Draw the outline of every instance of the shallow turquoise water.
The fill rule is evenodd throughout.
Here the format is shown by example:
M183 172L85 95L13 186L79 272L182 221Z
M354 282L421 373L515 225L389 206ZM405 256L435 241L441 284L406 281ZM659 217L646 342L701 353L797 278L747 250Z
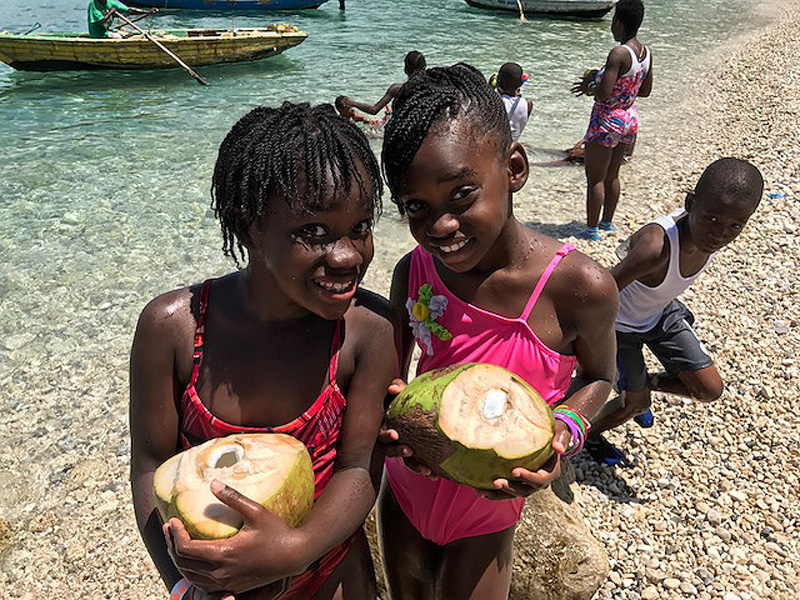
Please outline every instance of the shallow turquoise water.
M535 162L549 160L583 134L590 107L587 99L573 99L567 89L584 67L601 64L612 45L609 16L599 21L533 19L521 24L515 16L472 9L461 0L387 2L350 0L344 15L334 0L313 11L269 17L237 16L235 26L252 26L275 20L293 22L309 33L308 41L280 56L255 63L198 69L213 85L201 88L181 70L156 72L20 73L0 64L0 137L4 154L0 181L0 389L6 390L0 403L5 408L34 403L37 395L70 384L76 394L112 392L118 396L110 409L121 415L124 408L124 365L136 316L145 301L156 293L229 270L232 264L221 256L219 234L209 209L209 181L217 146L234 121L254 105L288 100L330 101L341 92L369 101L377 99L391 82L402 80L402 58L409 49L422 50L431 66L465 60L489 73L508 60L518 60L533 76L523 91L534 98L534 115L522 137ZM640 36L655 50L656 96L681 93L675 84L685 60L754 26L745 0L651 0ZM21 0L0 4L0 27L22 33L38 20L46 31L84 30L86 10L83 0ZM370 285L386 293L390 266L410 245L407 234L389 206L376 234L378 258L368 278ZM565 184L579 205L582 171L534 167L532 178L542 193L542 209L558 210ZM231 26L230 15L163 14L152 20L152 27Z

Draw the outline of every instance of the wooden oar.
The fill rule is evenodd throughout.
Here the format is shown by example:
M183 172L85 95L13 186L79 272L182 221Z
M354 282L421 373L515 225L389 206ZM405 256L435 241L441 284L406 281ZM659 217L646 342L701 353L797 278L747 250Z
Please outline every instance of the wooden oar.
M520 21L526 21L526 19L521 2L521 0L516 0L517 5L519 9L520 15Z
M183 68L196 80L203 85L209 85L209 83L203 79L174 53L167 48L160 42L148 33L143 30L132 21L115 10L115 16L119 18L140 33L147 39L152 42L179 64Z

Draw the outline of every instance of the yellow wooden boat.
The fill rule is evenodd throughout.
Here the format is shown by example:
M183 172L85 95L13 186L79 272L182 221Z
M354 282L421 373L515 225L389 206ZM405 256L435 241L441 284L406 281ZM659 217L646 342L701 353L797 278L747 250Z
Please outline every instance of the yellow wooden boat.
M140 33L134 33L122 39L91 38L86 34L53 33L33 35L19 35L0 31L0 60L19 70L42 71L114 69L143 69L176 68L177 64L170 56ZM306 33L291 25L271 25L264 28L238 28L231 30L205 29L151 30L147 32L190 66L201 66L222 63L256 60L277 54L307 39Z

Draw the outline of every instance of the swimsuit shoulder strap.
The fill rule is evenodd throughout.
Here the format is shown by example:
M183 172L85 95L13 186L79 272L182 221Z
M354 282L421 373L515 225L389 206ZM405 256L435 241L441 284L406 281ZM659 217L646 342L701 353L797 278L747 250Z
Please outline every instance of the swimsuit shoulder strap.
M206 314L210 292L211 280L207 280L203 282L200 293L200 305L194 339L193 358L193 367L191 376L190 385L195 385L199 374L199 370L203 355L205 331L205 322Z
M520 319L527 321L533 308L549 278L562 258L576 248L571 244L564 244L556 253L542 274L528 300Z
M336 378L340 348L341 331L343 319L341 318L337 320L332 343L330 364L329 365L329 385L333 385L336 380Z

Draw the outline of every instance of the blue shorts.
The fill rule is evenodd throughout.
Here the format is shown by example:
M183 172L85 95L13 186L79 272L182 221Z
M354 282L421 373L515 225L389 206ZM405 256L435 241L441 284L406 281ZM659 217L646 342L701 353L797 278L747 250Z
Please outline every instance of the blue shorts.
M713 365L712 359L692 328L694 316L688 308L677 300L673 300L664 310L656 326L646 332L616 332L617 342L617 377L616 390L621 391L625 390L638 391L647 388L647 373L643 351L645 345L650 349L663 366L668 375L675 376L684 371L698 370Z

